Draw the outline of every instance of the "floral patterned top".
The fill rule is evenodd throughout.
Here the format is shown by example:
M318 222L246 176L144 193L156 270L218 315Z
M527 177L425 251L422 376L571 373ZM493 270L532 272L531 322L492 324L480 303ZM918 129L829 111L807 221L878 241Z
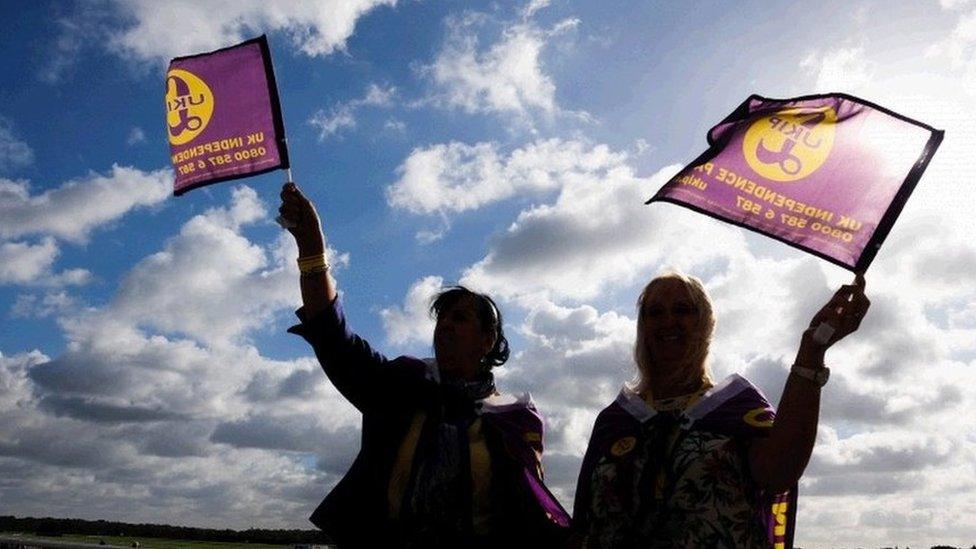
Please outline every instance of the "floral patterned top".
M752 402L742 402L741 391L721 391L732 383L722 383L685 411L657 412L627 388L598 418L579 480L575 517L577 531L585 537L587 549L728 547L743 548L788 547L786 532L787 521L792 535L792 518L785 513L780 517L768 512L782 499L782 495L775 500L757 488L749 473L746 449L750 438L763 435L772 421L772 411L757 389ZM749 383L736 375L740 389ZM727 406L738 395L739 405ZM774 536L774 530L782 530L783 536Z

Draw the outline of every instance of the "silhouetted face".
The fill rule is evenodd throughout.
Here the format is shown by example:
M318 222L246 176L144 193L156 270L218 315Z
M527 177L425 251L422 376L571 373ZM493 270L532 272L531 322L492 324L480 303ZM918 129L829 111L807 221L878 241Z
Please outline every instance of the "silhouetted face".
M434 335L434 349L437 360L443 372L461 378L470 378L477 374L481 360L491 349L494 344L492 334L484 330L477 315L476 302L472 296L463 296L450 306L441 310L436 320Z
M687 357L699 338L699 310L692 300L689 292L681 281L673 279L664 279L654 287L643 303L642 310L644 329L641 337L652 363L663 365L678 363Z

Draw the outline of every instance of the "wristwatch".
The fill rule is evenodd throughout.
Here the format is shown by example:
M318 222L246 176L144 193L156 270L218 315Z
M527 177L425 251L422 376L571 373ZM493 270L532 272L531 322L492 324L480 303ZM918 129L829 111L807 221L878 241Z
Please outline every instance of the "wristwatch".
M794 364L791 369L791 373L803 378L815 382L819 387L823 387L827 382L829 378L830 372L829 368L823 367L814 369L801 366Z

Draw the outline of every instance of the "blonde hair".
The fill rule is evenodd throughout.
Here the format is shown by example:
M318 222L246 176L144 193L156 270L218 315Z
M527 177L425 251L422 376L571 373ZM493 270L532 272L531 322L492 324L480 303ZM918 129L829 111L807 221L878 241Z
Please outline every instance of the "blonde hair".
M655 277L645 286L637 301L637 330L634 353L634 358L637 368L636 388L641 391L650 391L649 381L652 370L652 360L644 342L645 321L643 311L645 302L662 282L668 280L677 280L685 287L689 294L692 302L698 310L696 337L679 367L667 374L666 381L670 384L681 386L691 386L696 379L700 381L702 386L712 386L713 382L709 367L706 362L716 321L711 301L702 283L698 278L674 270Z

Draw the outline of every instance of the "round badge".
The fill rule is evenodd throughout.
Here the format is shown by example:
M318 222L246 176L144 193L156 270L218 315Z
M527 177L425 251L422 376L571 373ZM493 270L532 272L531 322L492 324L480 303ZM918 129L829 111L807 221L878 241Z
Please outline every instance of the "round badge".
M764 407L760 407L749 411L743 417L744 422L752 426L765 428L772 427L774 420L774 415L770 409Z
M523 434L523 440L530 443L537 442L541 442L541 434L537 432L529 431Z
M627 436L616 441L612 446L610 452L615 457L620 457L632 451L636 444L636 438L632 436Z

